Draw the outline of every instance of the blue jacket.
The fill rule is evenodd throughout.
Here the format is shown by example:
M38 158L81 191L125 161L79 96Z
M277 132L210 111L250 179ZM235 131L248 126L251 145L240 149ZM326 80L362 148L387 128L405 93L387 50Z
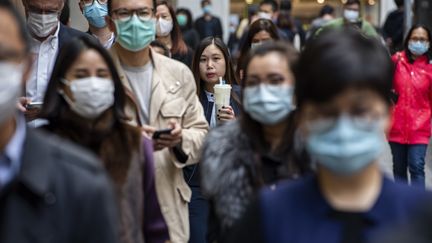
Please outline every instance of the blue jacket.
M307 243L343 243L342 236L349 231L353 232L353 220L355 220L355 226L360 226L354 229L358 236L355 240L350 240L350 243L359 242L370 242L380 235L383 231L406 222L416 214L419 205L430 199L430 193L417 188L395 183L384 177L380 195L374 205L368 212L360 213L345 213L333 209L324 198L319 188L316 176L309 176L296 181L281 183L275 191L267 189L261 193L257 202L252 204L247 214L232 234L229 242L269 242L273 243L284 242ZM250 233L255 231L259 233Z

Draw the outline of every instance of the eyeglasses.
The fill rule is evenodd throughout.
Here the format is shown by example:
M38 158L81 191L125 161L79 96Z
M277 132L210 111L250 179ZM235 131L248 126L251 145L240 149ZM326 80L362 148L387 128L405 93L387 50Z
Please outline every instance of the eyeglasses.
M93 5L95 1L96 1L100 4L107 4L108 2L108 0L83 0L81 1L83 2L85 6L89 6Z
M428 42L430 41L426 38L423 38L419 37L421 38L413 37L409 39L411 40L409 41L418 42Z
M131 10L124 8L120 8L122 9L117 9L112 11L113 13L116 17L117 18L123 21L129 21L132 17L135 14L139 19L143 21L147 21L151 19L153 16L153 9L151 8L143 8L132 10Z

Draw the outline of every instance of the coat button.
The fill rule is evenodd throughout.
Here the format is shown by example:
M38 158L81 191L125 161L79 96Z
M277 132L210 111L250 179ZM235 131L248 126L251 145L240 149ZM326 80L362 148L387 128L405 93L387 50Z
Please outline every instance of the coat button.
M180 82L178 80L176 83L176 86L180 86Z
M49 205L53 205L56 201L56 198L54 194L49 192L50 193L46 193L44 196L45 203Z

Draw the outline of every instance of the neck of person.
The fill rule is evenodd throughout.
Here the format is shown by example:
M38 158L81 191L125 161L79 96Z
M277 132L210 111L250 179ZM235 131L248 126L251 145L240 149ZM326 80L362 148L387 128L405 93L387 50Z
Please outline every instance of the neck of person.
M281 143L284 136L284 133L287 126L287 122L285 118L283 121L273 125L263 125L263 131L264 139L270 146L270 148L272 152L276 151L276 150Z
M9 142L15 132L16 128L16 122L17 122L14 116L12 116L12 117L8 119L2 124L0 124L0 151L4 151L5 148Z
M347 212L365 212L371 209L380 195L383 181L383 177L381 173L377 162L374 161L362 170L352 175L346 176L336 174L322 167L318 167L318 180L320 188L326 200L334 209ZM341 163L346 163L349 161L341 161Z
M158 36L157 39L161 42L170 50L171 50L173 45L172 43L171 34L166 35L168 36Z
M212 15L209 13L205 13L204 15L204 19L208 21L212 19Z
M95 35L102 44L103 45L107 44L107 43L111 38L113 33L112 33L108 27L109 26L106 26L102 28L98 28L91 25L89 25L89 29L92 34Z
M127 50L120 45L116 43L117 49L116 47L117 53L122 64L123 64L130 67L142 67L146 65L150 60L150 48L149 46L147 47L142 50L136 52Z

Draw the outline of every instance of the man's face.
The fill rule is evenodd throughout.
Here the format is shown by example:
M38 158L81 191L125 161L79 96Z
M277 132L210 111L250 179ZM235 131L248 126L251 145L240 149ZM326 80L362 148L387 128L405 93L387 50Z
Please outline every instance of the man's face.
M260 6L259 11L260 12L268 14L272 16L273 17L275 13L273 10L272 5L270 4L264 4Z
M148 9L151 13L151 14L154 19L154 14L153 9L154 11L153 1L151 0L113 0L111 4L111 13L106 18L109 27L111 31L117 33L116 31L114 22L111 20L115 19L119 19L116 13L119 10L123 10L130 11L142 9Z
M26 12L26 13L31 12L42 14L49 13L53 13L55 12L60 14L64 6L64 1L62 0L23 0L24 5Z

